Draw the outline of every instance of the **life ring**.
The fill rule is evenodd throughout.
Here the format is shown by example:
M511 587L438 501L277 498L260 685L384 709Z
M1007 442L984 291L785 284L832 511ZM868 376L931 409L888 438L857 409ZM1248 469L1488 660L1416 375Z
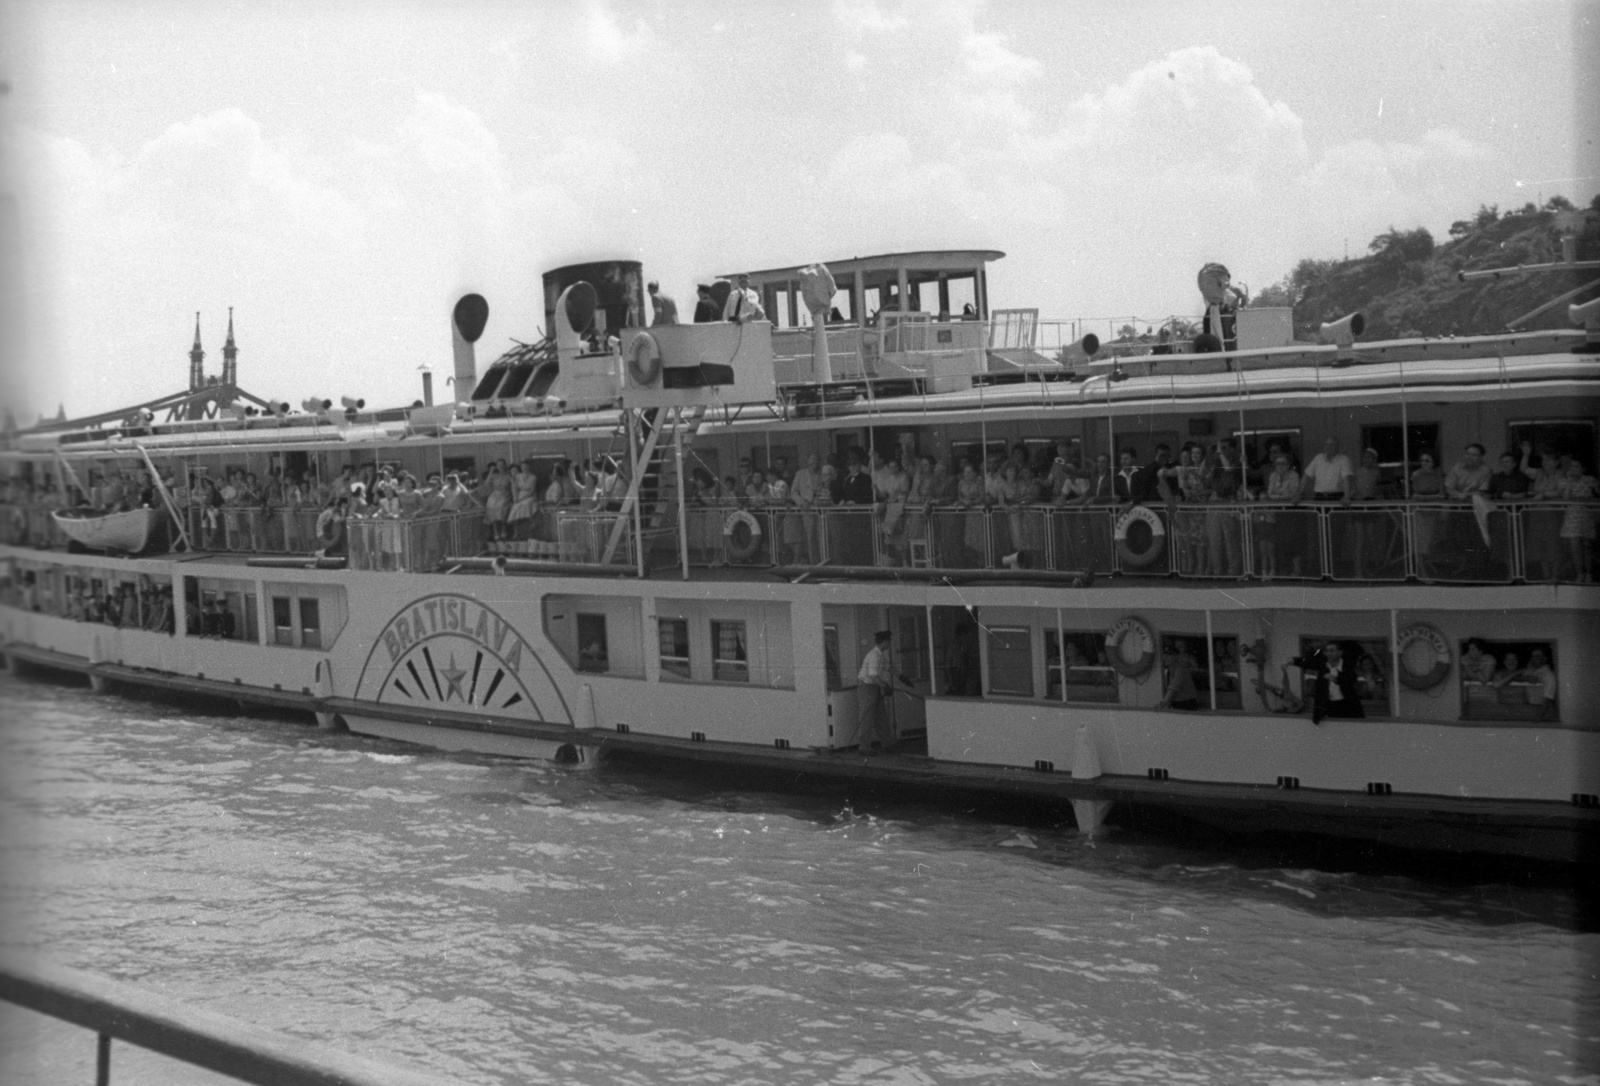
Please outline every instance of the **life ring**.
M743 560L751 557L759 550L763 533L759 519L747 510L737 509L730 513L725 520L722 531L729 556L738 560Z
M1147 567L1159 560L1164 553L1166 545L1166 529L1158 514L1145 505L1136 505L1119 516L1114 527L1115 546L1123 567L1138 569ZM1135 522L1141 522L1148 526L1150 534L1150 543L1143 551L1135 551L1128 539L1129 530Z
M1106 657L1113 670L1128 678L1139 679L1149 672L1155 661L1157 641L1153 628L1141 618L1129 615L1117 620L1105 636ZM1140 653L1130 661L1125 649L1130 636L1138 638Z
M1424 691L1432 689L1445 680L1451 669L1453 658L1448 642L1438 630L1431 626L1419 623L1406 627L1397 634L1397 653L1400 661L1399 678L1403 685L1411 690ZM1426 669L1412 667L1409 650L1418 643L1426 648L1431 662Z
M628 372L636 384L643 386L652 386L659 377L662 366L659 348L653 337L648 333L640 332L632 340L629 347L627 361Z

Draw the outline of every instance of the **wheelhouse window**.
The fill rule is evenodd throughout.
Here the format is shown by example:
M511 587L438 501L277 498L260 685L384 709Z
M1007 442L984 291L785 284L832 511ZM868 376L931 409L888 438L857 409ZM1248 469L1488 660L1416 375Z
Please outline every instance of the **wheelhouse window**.
M989 693L1007 696L1033 697L1034 689L1033 661L1031 647L1031 630L1026 627L991 627L988 632L989 666Z
M1462 720L1557 720L1555 656L1556 644L1551 641L1511 641L1472 639L1458 645Z
M691 671L688 620L679 618L664 618L658 620L658 639L662 676L675 675L688 680L691 676Z
M609 657L605 615L579 613L576 617L579 656L578 671L583 672L603 673L609 670Z
M720 681L749 682L749 667L745 623L741 621L712 621L710 625L713 650L713 679Z

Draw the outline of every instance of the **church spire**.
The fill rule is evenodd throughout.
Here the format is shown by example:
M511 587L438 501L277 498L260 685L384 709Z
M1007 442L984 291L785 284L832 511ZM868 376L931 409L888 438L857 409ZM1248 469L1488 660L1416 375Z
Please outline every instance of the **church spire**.
M191 392L200 390L204 383L203 361L204 353L201 343L200 314L197 310L194 343L190 353L190 388Z
M232 307L229 307L229 316L226 342L223 349L223 363L222 384L229 386L237 386L237 355L238 351L234 337Z

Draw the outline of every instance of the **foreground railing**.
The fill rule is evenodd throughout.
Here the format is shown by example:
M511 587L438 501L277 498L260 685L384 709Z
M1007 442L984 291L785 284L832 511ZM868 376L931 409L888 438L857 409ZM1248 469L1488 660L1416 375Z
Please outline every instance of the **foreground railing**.
M385 1065L314 1042L289 1036L165 998L150 991L59 966L44 967L0 960L0 999L97 1032L97 1085L109 1085L113 1039L247 1082L268 1086L448 1086L455 1080L402 1067Z

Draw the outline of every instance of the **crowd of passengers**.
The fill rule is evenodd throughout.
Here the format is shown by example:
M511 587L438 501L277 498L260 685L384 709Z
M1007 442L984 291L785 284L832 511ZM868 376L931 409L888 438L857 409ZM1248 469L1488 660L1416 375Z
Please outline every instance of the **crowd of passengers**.
M920 531L919 520L935 506L1012 513L1007 549L1026 550L1031 529L1020 518L1024 508L1254 502L1270 503L1395 501L1405 496L1416 502L1553 501L1568 503L1558 530L1577 581L1592 581L1598 483L1578 457L1525 443L1491 463L1476 442L1445 472L1430 449L1419 452L1408 490L1386 480L1371 447L1354 461L1330 438L1303 469L1291 444L1273 440L1260 464L1241 468L1235 444L1186 442L1175 457L1164 443L1142 464L1132 448L1122 450L1115 468L1105 452L1086 460L1075 443L1061 442L1052 449L1016 443L1008 455L990 454L985 462L919 452L909 443L890 451L852 447L842 459L813 453L793 473L782 456L761 469L748 456L720 480L703 464L692 469L686 499L691 505L803 511L835 506L871 506L880 513L881 560L905 563L907 537ZM347 545L345 524L352 519L407 519L482 509L491 541L529 539L550 533L540 513L558 509L591 513L619 509L629 487L624 467L612 457L585 460L490 461L479 477L440 471L418 477L387 465L345 466L334 479L271 470L264 478L235 468L221 481L196 472L182 482L169 472L162 483L196 531L202 549L220 549L227 531L248 532L253 549L266 549L267 518L238 516L243 511L304 511L311 539L282 541L290 548L341 552ZM20 478L7 482L6 503L60 508L72 504L113 511L161 501L154 478L145 470L91 472L87 493L74 491L71 503L49 478L34 487ZM1195 572L1226 573L1241 569L1237 521L1227 518L1173 533L1179 559ZM1268 577L1301 561L1303 549L1273 529L1271 512L1259 514L1257 572ZM778 561L817 562L815 531L798 520L777 533Z
M1255 501L1290 506L1306 501L1351 503L1400 500L1405 487L1386 481L1375 449L1367 448L1354 463L1331 437L1303 469L1291 445L1272 441L1262 464L1242 469L1233 443L1185 443L1174 458L1168 445L1157 445L1153 459L1141 464L1134 449L1123 449L1114 468L1105 452L1095 456L1092 464L1080 459L1078 446L1063 441L1048 451L1017 442L1006 456L992 453L982 465L970 457L956 462L903 447L891 458L855 446L846 453L842 471L835 457L813 454L792 474L781 456L764 470L741 458L737 473L718 480L703 466L692 471L689 499L694 504L784 510L836 506L873 506L882 514L881 531L892 559L905 525L935 506L1010 511L1032 507L1167 505ZM1440 471L1432 451L1422 451L1410 479L1410 499L1417 502L1526 501L1589 502L1600 493L1600 488L1579 459L1548 448L1537 453L1526 441L1517 454L1505 453L1491 466L1481 444L1471 443L1448 472ZM1194 518L1191 537L1174 540L1200 573L1239 570L1237 522L1223 520L1220 531ZM1558 534L1567 540L1579 581L1592 580L1592 546L1596 533L1595 509L1581 504L1566 508ZM1272 577L1280 560L1299 563L1300 551L1273 536L1271 513L1260 514L1258 571ZM805 533L790 524L779 540L783 559L802 560ZM1029 530L1021 523L1012 526L1012 544L1022 547Z
M42 589L33 570L24 570L15 577L0 577L0 602L25 610L83 622L99 623L122 629L138 629L171 634L174 627L173 591L171 585L161 585L144 578L138 583L125 582L96 589L88 579L79 578L75 586L52 592ZM197 620L190 623L192 633L210 632Z

